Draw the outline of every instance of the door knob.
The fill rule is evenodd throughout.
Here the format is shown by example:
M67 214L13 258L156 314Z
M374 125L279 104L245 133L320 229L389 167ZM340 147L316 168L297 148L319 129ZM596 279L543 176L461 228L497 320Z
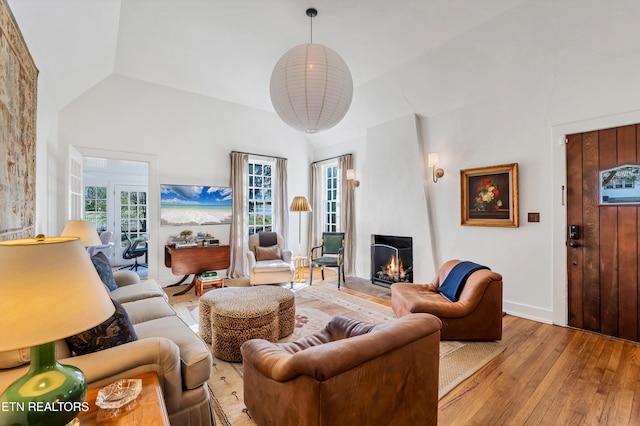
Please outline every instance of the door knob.
M569 246L574 248L579 247L579 244L577 242L573 241L572 240L569 244Z

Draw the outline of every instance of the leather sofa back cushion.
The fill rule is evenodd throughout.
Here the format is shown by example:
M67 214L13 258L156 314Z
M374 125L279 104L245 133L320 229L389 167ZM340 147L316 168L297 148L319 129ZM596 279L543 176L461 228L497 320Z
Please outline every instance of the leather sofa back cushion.
M257 261L281 259L281 251L279 246L275 245L268 247L264 247L256 246L255 249L256 259Z

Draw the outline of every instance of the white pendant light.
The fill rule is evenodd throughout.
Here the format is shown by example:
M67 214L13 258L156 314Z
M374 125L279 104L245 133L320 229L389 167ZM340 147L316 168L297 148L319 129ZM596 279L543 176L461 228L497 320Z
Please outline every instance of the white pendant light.
M285 53L277 63L272 73L270 84L271 101L278 116L286 123L292 127L312 134L333 127L344 117L350 106L353 93L353 84L351 74L344 60L334 50L319 44L314 44L311 36L311 43L297 46ZM305 12L311 19L317 15L317 9L310 8Z

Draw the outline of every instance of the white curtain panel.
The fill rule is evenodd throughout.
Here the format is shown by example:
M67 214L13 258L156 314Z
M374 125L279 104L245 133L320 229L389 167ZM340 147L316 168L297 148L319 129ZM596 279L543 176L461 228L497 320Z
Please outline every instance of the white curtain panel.
M341 212L340 219L340 230L345 233L344 265L345 275L355 276L356 231L355 220L354 188L351 182L347 180L347 169L353 169L353 158L351 154L338 157L338 164L340 179L341 196L340 203Z
M322 238L323 226L322 216L323 212L322 199L322 166L318 163L313 163L311 166L311 175L310 202L312 210L310 213L310 224L308 230L308 245L307 252L310 252L311 248L320 244Z
M273 230L279 233L282 237L284 241L285 249L288 249L289 219L288 198L287 181L288 183L287 172L287 159L281 158L276 158L275 179L272 193L273 195Z
M230 231L230 240L231 261L229 271L229 278L239 278L248 276L248 267L246 259L246 255L248 248L248 240L247 231L248 225L247 212L248 208L245 195L247 191L248 184L247 180L248 170L248 155L243 153L230 152L231 168L230 184L233 190L233 219Z

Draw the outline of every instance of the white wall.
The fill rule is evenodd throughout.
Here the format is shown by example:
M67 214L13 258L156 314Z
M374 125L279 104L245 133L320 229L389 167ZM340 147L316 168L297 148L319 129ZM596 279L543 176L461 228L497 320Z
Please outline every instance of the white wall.
M85 152L98 149L122 153L126 156L145 155L157 159L157 176L150 180L150 198L154 189L154 181L160 183L229 186L230 163L229 153L233 150L284 157L288 158L289 202L297 193L306 193L308 186L308 165L310 158L308 143L303 134L290 129L280 122L275 115L240 106L113 75L103 81L61 111L60 118L60 138L62 146L73 145ZM155 254L150 256L150 275L166 285L177 280L164 265L164 245L171 235L176 235L184 228L176 227L160 227L158 219L150 227ZM194 232L202 231L211 232L223 243L229 242L229 225L190 227ZM149 202L155 217L159 217L159 189L155 189L155 198ZM289 232L290 247L297 246L297 232Z
M438 152L445 175L437 184L426 182L436 259L440 262L453 258L472 260L487 265L504 276L504 309L510 313L546 322L566 324L565 208L562 204L562 189L565 179L563 132L569 129L576 132L640 122L640 26L636 25L637 3L629 1L616 2L617 7L595 0L587 0L577 5L572 2L528 2L388 74L357 88L354 97L354 107L364 103L369 110L375 110L376 122L368 122L367 138L357 143L347 142L316 150L313 158L354 152L362 185L356 192L358 224L369 220L373 206L361 202L365 188L372 182L380 182L370 167L362 167L362 161L372 161L369 150L376 138L371 129L380 130L378 123L411 114L418 114L418 137L422 145L422 153ZM460 225L460 170L515 162L519 164L520 228L471 227ZM387 173L395 177L407 175L403 163L398 163ZM527 212L540 212L540 223L527 223ZM390 137L386 144L394 149L398 138ZM362 272L363 259L359 250L358 271ZM350 113L353 118L361 113L360 109ZM414 204L422 209L423 199ZM416 172L415 181L423 179Z
M566 323L566 301L562 299L562 288L566 294L566 273L564 261L564 211L561 188L564 183L564 151L560 139L565 128L575 131L589 130L594 123L607 126L639 122L640 94L640 28L637 24L638 8L636 0L618 0L613 4L599 0L569 1L530 1L388 74L356 88L352 109L345 119L345 124L359 118L370 131L348 141L335 140L336 145L315 149L312 159L305 137L284 127L274 115L112 76L62 111L60 129L61 152L69 144L152 154L158 157L160 180L181 183L228 181L228 153L231 149L285 156L290 159L289 196L308 193L308 162L353 151L361 187L356 190L357 222L366 222L371 206L363 204L366 185L377 180L365 163L372 160L367 151L372 140L386 131L383 124L418 114L417 136L423 152L438 152L445 175L437 184L426 185L436 258L440 263L452 257L482 262L504 276L504 307L507 312L548 322ZM520 228L469 227L460 225L460 169L519 162L519 184ZM526 212L540 212L540 223L526 223ZM290 233L290 242L297 244L295 231ZM357 264L359 275L367 268ZM357 255L362 262L362 242ZM405 174L400 163L394 168Z

